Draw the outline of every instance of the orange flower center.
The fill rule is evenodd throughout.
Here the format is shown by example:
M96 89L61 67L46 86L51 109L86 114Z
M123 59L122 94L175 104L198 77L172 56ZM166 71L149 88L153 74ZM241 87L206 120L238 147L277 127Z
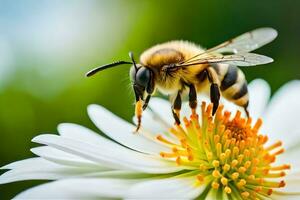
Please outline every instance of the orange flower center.
M164 159L172 160L182 167L191 172L195 177L197 185L201 185L205 184L207 187L207 193L211 190L219 191L223 195L227 195L233 198L256 199L261 199L265 196L271 195L274 188L284 187L285 183L281 178L285 176L285 170L290 169L290 165L283 164L279 166L273 165L278 155L284 152L282 146L282 142L278 141L270 146L266 147L268 137L258 133L263 121L259 118L253 126L251 118L246 119L241 116L241 112L238 110L235 116L231 118L231 113L227 111L223 112L223 105L219 107L214 117L211 115L212 111L212 103L207 106L204 101L201 106L202 114L200 121L198 114L192 114L190 119L183 118L184 126L176 125L168 131L172 135L168 138L162 135L157 135L157 140L171 148L169 152L161 152L160 154Z

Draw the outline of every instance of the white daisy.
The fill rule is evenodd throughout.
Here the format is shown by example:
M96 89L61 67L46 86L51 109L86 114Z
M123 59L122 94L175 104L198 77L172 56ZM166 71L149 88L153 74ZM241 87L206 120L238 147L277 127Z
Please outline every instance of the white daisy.
M300 181L300 163L297 157L300 151L299 145L300 119L300 81L293 81L288 83L277 92L269 103L270 90L268 84L261 80L255 80L249 84L249 91L251 100L249 110L253 117L253 121L242 118L240 110L230 116L227 110L234 111L238 108L225 101L216 114L215 118L210 117L211 105L202 104L200 113L198 108L199 117L194 115L188 119L183 117L181 126L172 126L173 122L167 101L155 97L150 103L150 108L144 112L142 128L138 134L132 134L135 126L116 116L101 106L93 105L88 107L89 116L98 128L112 140L106 138L91 130L76 124L59 124L58 129L59 135L45 134L35 137L32 141L44 145L30 150L39 157L26 159L9 164L1 168L8 170L0 176L0 184L24 180L42 179L54 181L31 188L17 195L15 199L76 199L111 198L140 199L144 198L175 199L239 199L244 198L257 199L300 199L300 191L298 187ZM183 106L182 116L190 116L187 104ZM262 128L262 121L258 116L263 116L264 122ZM206 97L200 97L202 102ZM284 153L282 141L286 150ZM268 137L259 133L268 134Z

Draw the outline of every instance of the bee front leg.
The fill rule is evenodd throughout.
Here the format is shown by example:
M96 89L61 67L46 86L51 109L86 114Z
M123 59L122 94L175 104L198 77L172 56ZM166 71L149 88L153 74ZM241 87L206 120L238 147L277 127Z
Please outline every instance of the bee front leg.
M153 93L154 93L155 87L154 79L154 75L152 71L150 71L150 80L146 88L147 96L144 102L143 109L144 110L146 109Z
M182 103L181 96L180 92L178 92L173 102L172 109L172 113L175 120L175 122L178 126L180 123L180 112Z
M213 105L212 115L214 115L219 105L220 96L219 81L218 75L216 73L213 69L214 68L208 67L207 69L208 79L211 85L210 86L210 98Z
M150 100L151 96L149 93L146 98L143 106L143 110L145 110L147 107Z

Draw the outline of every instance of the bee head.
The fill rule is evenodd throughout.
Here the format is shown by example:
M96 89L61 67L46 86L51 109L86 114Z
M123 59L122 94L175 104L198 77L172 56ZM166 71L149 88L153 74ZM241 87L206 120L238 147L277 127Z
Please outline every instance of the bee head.
M136 132L138 131L141 125L141 122L142 112L147 106L151 96L154 90L154 83L153 74L152 70L140 64L136 64L132 52L130 52L129 55L131 59L133 64L130 70L130 76L132 83L136 101L135 108L135 114L138 120Z
M144 100L144 96L147 94L151 94L153 91L153 75L152 71L148 68L143 66L140 64L136 64L136 63L133 57L132 53L129 54L132 60L133 64L130 70L130 77L132 82L135 95L136 99L136 101L143 100Z
M137 101L140 99L144 100L144 96L147 94L151 94L153 90L151 87L153 81L152 78L152 74L151 70L138 64L136 67L133 65L130 70L130 76Z
M103 65L93 69L86 73L86 76L89 77L94 75L97 73L109 68L111 68L126 64L132 64L132 66L130 70L130 76L132 81L134 93L135 93L136 105L136 114L138 121L138 123L136 131L138 131L140 127L141 123L142 110L146 108L152 94L154 90L154 86L153 73L150 69L140 64L136 64L132 52L130 52L129 55L132 61L133 62L125 61L118 61Z

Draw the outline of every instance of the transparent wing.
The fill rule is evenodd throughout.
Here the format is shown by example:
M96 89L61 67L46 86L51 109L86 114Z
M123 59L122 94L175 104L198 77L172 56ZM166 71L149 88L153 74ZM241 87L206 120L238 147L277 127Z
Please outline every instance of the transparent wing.
M277 36L277 32L275 29L269 28L260 28L243 34L231 40L225 42L211 49L214 51L220 53L233 53L235 54L243 52L250 52L257 49L274 40Z
M275 29L269 28L260 28L243 34L237 37L227 41L219 45L209 49L202 53L196 55L183 62L183 63L187 63L192 62L200 58L202 58L201 59L206 57L210 54L216 53L217 54L235 54L251 52L252 51L259 48L275 39L277 36L277 32Z
M218 54L220 55L212 55L212 56L199 59L196 59L191 62L186 63L184 64L179 65L181 66L188 66L202 64L222 63L235 65L244 67L248 66L252 66L270 63L271 62L273 62L273 59L269 57L262 55L251 53L241 53L237 54L229 55L224 55Z

